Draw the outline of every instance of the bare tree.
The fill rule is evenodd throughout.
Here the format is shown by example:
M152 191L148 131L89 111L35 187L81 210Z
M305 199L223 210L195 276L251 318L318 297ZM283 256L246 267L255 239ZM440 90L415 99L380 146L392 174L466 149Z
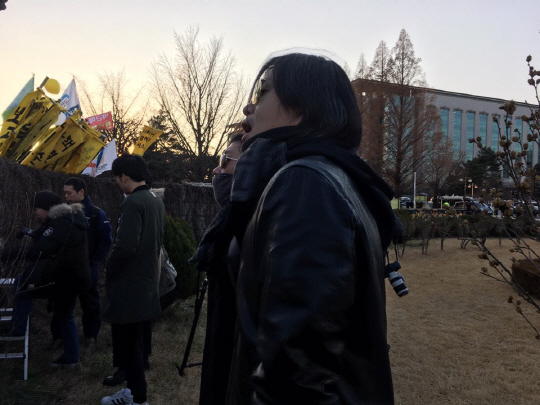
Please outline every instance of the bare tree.
M117 149L119 154L126 153L131 145L134 143L147 119L148 104L148 100L145 96L143 87L137 90L133 93L129 93L127 89L129 80L126 78L125 71L123 70L116 73L108 72L98 75L99 83L98 91L94 93L89 92L87 86L79 79L81 94L81 101L86 115L95 115L111 111L114 128L111 130L105 130L101 131L106 135L107 143L115 138Z
M437 110L432 104L432 96L427 89L419 58L415 57L413 46L406 31L402 30L394 48L389 52L385 42L380 43L368 71L367 79L360 79L355 82L364 118L363 129L364 138L360 153L375 169L379 171L394 189L396 195L401 196L412 188L413 173L418 172L418 178L422 179L424 164L437 144L437 136L441 136L436 124L440 118Z
M452 140L437 137L439 140L430 154L426 157L425 164L424 177L426 185L435 199L442 195L451 185L455 174L459 172L465 158L465 154L461 153L457 160L454 156ZM441 239L441 251L443 241Z
M385 41L381 41L378 46L373 60L369 67L368 72L368 79L376 80L382 82L387 82L388 80L390 57L390 51L389 51Z
M212 38L207 43L201 44L198 39L199 32L198 28L189 28L183 35L175 33L176 53L172 59L162 54L154 65L152 71L153 77L154 93L171 131L177 139L182 153L192 156L215 156L224 146L233 124L239 121L242 105L246 92L243 77L234 73L235 59L231 54L224 51L223 38Z
M359 60L357 64L355 76L354 78L357 79L367 79L368 73L368 66L363 53L359 56Z

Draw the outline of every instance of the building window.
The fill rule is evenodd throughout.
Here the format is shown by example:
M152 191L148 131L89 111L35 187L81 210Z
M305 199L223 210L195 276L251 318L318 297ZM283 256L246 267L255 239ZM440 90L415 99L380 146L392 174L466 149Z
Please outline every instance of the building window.
M492 135L492 149L496 152L500 149L499 140L499 127L497 123L493 121L492 124L491 137ZM497 118L497 119L500 125L500 116L496 114L497 115L493 115L493 118Z
M479 116L479 135L481 138L481 142L483 147L487 147L487 117L488 117L486 113L480 113ZM492 149L496 151L497 146L492 144Z
M454 158L458 158L460 154L461 134L462 112L461 110L454 110L454 115L453 140L453 150Z
M474 129L475 117L476 113L474 112L467 112L467 148L466 146L467 154L467 160L472 160L473 158L474 144L469 142L470 139L474 139L475 138L474 133Z
M446 140L448 139L448 135L449 115L449 109L444 107L440 109L441 117L441 129L444 136L445 141Z

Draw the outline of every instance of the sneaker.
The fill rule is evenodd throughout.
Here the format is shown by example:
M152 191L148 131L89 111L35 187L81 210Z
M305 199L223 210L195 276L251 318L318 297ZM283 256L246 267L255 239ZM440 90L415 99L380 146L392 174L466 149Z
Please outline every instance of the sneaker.
M129 388L118 391L117 393L110 396L107 396L101 399L101 405L134 405L133 401L133 397Z
M50 367L54 369L72 369L78 366L79 362L78 361L74 362L67 362L62 358L64 357L60 357L59 359L50 363Z
M121 384L127 380L125 370L124 368L118 368L116 372L112 375L111 376L107 376L103 381L103 385L111 387Z

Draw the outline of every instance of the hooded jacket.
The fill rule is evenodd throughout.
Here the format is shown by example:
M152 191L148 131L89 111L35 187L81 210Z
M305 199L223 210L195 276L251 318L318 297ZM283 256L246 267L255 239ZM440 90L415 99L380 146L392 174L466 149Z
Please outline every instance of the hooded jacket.
M12 249L2 254L2 260L10 260L15 258L28 261L28 265L25 269L21 283L23 289L29 284L46 284L52 282L56 282L55 291L60 292L65 289L72 291L80 291L91 286L90 266L88 258L87 223L81 204L74 204L70 205L64 203L51 207L45 220L40 227L33 232L32 241L27 250L22 252L18 249Z
M364 172L365 179L354 178L354 172L335 164L339 159L325 157L327 147L316 153L312 150L303 157L292 160L274 173L270 180L262 183L263 191L241 237L241 263L236 286L240 332L233 361L227 404L249 404L393 404L393 392L386 336L386 324L383 251L387 242L386 229L379 229L386 220L383 212L389 212L389 221L394 222L387 195L374 189L379 179L369 179L374 173ZM262 143L258 142L271 163L279 161L279 148L284 156L296 155L282 146ZM235 174L235 184L240 183L249 198L249 179L244 182L242 159L249 161L251 146L239 160ZM233 204L243 199L233 188ZM245 166L249 173L259 173L259 168ZM260 181L252 181L253 186L260 187Z

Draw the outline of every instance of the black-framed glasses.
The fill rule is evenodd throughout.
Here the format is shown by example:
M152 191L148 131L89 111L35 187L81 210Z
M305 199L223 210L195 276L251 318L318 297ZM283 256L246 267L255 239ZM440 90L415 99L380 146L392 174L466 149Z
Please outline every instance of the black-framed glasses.
M252 105L256 105L259 101L261 96L262 88L262 82L263 80L261 75L257 81L253 89L253 90L250 101Z
M238 161L238 159L227 156L228 155L224 152L221 156L219 162L219 167L223 169L226 167L228 160Z

